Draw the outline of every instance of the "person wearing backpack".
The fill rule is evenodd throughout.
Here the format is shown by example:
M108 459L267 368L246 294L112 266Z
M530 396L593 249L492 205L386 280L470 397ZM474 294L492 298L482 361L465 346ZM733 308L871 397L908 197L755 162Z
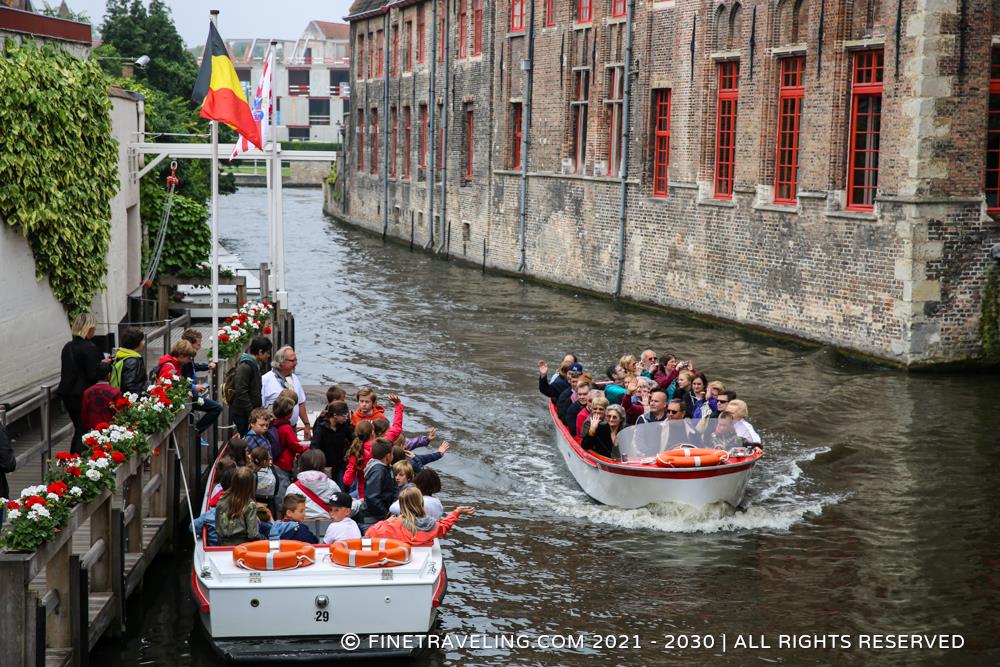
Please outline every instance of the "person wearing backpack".
M251 341L248 353L242 353L235 368L227 372L223 392L225 398L230 407L230 418L241 437L245 436L249 427L249 417L252 410L262 406L262 394L261 367L271 359L272 341L264 336L256 336Z
M145 335L142 330L136 327L128 327L121 333L121 344L116 354L112 369L112 375L111 384L123 393L133 393L139 396L147 390L148 382L144 359L141 353L145 346Z

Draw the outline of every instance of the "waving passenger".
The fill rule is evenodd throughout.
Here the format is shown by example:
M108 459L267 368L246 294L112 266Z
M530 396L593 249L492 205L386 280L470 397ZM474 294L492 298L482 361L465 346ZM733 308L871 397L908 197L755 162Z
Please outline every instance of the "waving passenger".
M602 391L595 390L590 393L586 407L580 411L576 419L575 426L575 433L577 442L580 443L585 429L585 425L592 415L596 416L600 419L603 419L609 403Z
M570 386L569 381L567 376L569 368L573 362L568 363L564 361L559 367L557 372L550 382L548 375L548 367L543 359L538 362L539 377L538 381L539 391L555 403L563 391Z
M425 513L423 497L419 489L409 488L399 496L400 515L379 522L370 527L364 535L368 538L387 538L400 540L416 546L431 546L436 538L443 538L461 516L474 514L475 508L462 505L437 522Z

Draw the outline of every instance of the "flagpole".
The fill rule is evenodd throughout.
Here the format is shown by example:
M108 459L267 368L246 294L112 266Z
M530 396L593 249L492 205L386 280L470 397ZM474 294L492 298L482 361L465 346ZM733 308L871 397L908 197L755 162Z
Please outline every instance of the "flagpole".
M267 162L271 178L268 183L270 208L269 215L269 229L271 244L271 258L272 288L276 294L281 287L281 282L278 278L278 253L279 243L277 237L277 204L275 195L277 191L275 183L275 171L274 164L277 158L277 104L275 103L276 91L273 74L277 58L276 50L277 40L270 40L270 55L271 61L270 70L272 78L270 99L271 113L270 118L271 130L270 135L271 147L271 159ZM277 170L278 177L280 178L280 161Z
M210 162L211 184L212 253L211 266L212 333L212 360L218 363L219 297L219 209L218 192L219 188L218 131L218 122L213 120L210 122L211 134L211 158ZM210 10L210 21L217 26L219 10Z

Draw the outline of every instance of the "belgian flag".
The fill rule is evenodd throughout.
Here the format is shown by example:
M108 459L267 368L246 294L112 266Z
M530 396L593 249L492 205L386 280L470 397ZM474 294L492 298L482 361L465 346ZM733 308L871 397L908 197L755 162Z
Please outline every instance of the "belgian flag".
M254 119L226 46L216 28L214 23L210 23L209 35L206 43L198 76L192 94L192 100L201 107L199 116L224 123L236 131L254 145L263 150L259 128Z

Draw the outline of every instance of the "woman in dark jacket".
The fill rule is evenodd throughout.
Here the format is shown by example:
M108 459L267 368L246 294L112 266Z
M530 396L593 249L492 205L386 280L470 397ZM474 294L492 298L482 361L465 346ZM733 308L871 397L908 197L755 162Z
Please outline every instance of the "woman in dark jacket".
M83 432L82 419L82 397L84 391L99 380L98 368L103 356L91 340L96 332L96 318L89 312L76 317L71 326L72 340L63 347L61 354L61 378L55 393L62 401L74 427L74 431L71 443L71 452L78 453L83 452L82 439Z
M16 456L4 426L0 423L0 497L5 498L9 498L9 486L6 478L6 474L14 472L16 465ZM5 506L0 503L0 525L3 525Z

